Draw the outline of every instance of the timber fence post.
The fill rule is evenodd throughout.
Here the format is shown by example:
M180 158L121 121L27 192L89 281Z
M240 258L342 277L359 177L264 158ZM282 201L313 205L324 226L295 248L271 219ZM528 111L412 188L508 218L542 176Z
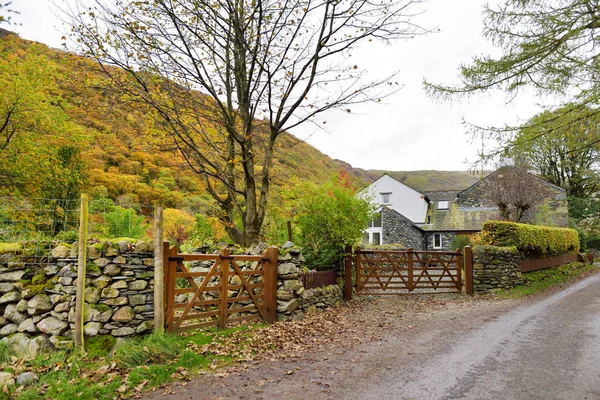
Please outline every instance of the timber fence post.
M273 246L266 249L265 256L270 261L263 263L263 269L264 273L263 280L263 302L265 321L271 323L276 322L277 318L277 282L278 276L277 272L278 268L278 248Z
M164 258L163 235L163 208L155 203L154 222L154 333L163 333L165 324L164 323Z
M353 254L351 245L347 245L345 250L344 261L344 300L352 300L352 258Z
M465 279L465 293L468 295L473 295L473 267L472 250L471 246L464 246L464 257Z
M75 347L84 349L84 330L83 326L84 322L84 311L85 289L86 275L87 253L87 238L89 222L88 219L88 211L89 199L87 194L81 194L80 213L79 238L78 247L78 267L77 276L76 299L74 320L75 324L74 335Z
M413 254L413 249L408 247L407 252L407 259L408 281L408 290L409 292L413 290L414 290L414 275Z

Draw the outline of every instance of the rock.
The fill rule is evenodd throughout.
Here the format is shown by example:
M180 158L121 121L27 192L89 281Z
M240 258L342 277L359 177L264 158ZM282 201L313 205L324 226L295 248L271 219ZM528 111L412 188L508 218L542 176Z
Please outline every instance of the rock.
M304 313L301 311L295 311L292 315L292 320L297 321L299 321L304 319Z
M58 270L58 266L56 265L50 264L52 265L46 265L44 268L44 272L46 276L53 276L57 274Z
M84 327L84 334L88 336L94 336L98 334L100 329L102 328L103 324L99 322L88 322Z
M110 333L114 336L117 337L128 336L133 334L137 331L134 328L126 326L127 327L122 327L114 330Z
M51 251L51 254L53 258L57 258L61 259L66 258L70 256L70 247L68 247L63 245L59 245Z
M59 283L63 285L68 286L73 284L74 278L72 277L59 277L58 280Z
M114 264L110 264L103 268L104 275L113 276L119 275L119 274L121 271L121 267L118 266Z
M118 322L128 322L134 319L135 315L134 311L133 310L130 306L123 306L125 307L121 307L112 317L112 320Z
M0 282L16 282L22 280L26 272L23 270L14 270L16 271L6 272L0 274Z
M122 256L118 256L113 259L113 263L116 264L126 264L127 262L126 258Z
M75 278L77 277L77 273L72 269L71 265L66 265L68 266L64 266L58 273L57 276L60 277L68 277Z
M53 306L49 298L46 294L38 294L28 301L27 306L27 311L29 315L37 315L42 314L51 310L52 310Z
M143 264L142 260L140 258L136 257L136 258L131 259L129 263L131 264L127 267L131 268L133 266L142 266Z
M0 293L5 293L13 291L15 288L13 284L8 282L0 282Z
M54 336L60 336L68 329L69 325L67 322L63 321L52 316L46 318L42 320L37 324L37 328L42 332Z
M114 289L127 289L128 287L128 286L127 282L123 280L119 280L111 284L110 287Z
M150 241L138 241L135 246L134 254L135 253L152 253L154 249L153 243Z
M304 289L306 288L302 287L296 290L296 292L297 295L302 295L302 293L306 290Z
M109 307L105 306L103 308L99 306L95 306L93 307L86 307L84 315L84 322L108 322L112 316L112 311ZM69 315L69 321L73 321L71 314L71 309Z
M61 350L67 350L72 348L73 346L73 340L64 337L58 336L51 336L49 340L56 349Z
M284 283L284 289L287 290L291 291L295 291L303 287L303 285L301 281L297 280L285 280Z
M131 305L132 306L141 305L146 303L147 297L145 294L136 294L138 295L134 295L128 296L130 306Z
M19 325L17 330L20 332L35 333L39 331L34 323L32 318L28 318L20 324Z
M154 324L153 321L145 321L138 325L138 326L135 331L138 334L148 331L150 331L154 328Z
M25 267L25 263L22 260L14 259L7 263L7 268L10 269L22 269Z
M277 299L279 300L288 301L292 299L292 295L290 292L283 290L278 290L277 293Z
M149 267L154 266L154 259L152 258L144 258L142 261L144 265Z
M22 313L17 310L17 306L14 304L8 304L4 312L4 316L11 321L16 324L19 324L29 317L26 314Z
M0 335L2 336L6 336L11 335L17 332L18 330L18 325L16 324L11 323L6 325L0 329Z
M110 260L109 260L105 258L99 258L94 260L94 264L99 267L102 268L110 264Z
M128 300L127 297L116 297L118 298L110 299L109 299L101 301L102 304L105 304L109 306L120 306L128 304Z
M87 256L89 260L91 260L99 258L102 256L102 248L98 246L94 245L91 245L87 247Z
M316 313L318 310L316 306L314 305L310 305L312 306L307 307L305 311L307 313Z
M127 253L132 251L133 250L133 246L130 242L126 241L119 241L117 244L120 253Z
M102 289L109 285L109 284L112 280L112 279L108 277L103 275L92 280L91 285L92 285L100 289Z
M12 374L9 372L0 372L0 387L7 386L11 386L15 385L15 381L13 378Z
M16 384L20 386L23 386L28 385L37 381L37 376L35 373L29 372L25 372L16 377Z
M97 304L100 299L100 289L99 289L95 287L86 287L85 292L85 297L84 295L85 302L92 304Z
M148 282L144 280L139 280L131 282L128 285L129 290L143 290L148 286Z
M2 316L0 316L0 327L5 325L9 323L9 321L6 317Z
M115 298L119 296L119 290L115 289L111 287L106 287L108 288L104 288L102 291L101 297L104 299L105 298Z
M287 249L292 248L294 247L294 243L290 241L286 241L282 247L282 249Z
M6 343L13 349L18 357L27 358L32 358L41 352L50 349L50 343L48 337L44 335L40 335L30 339L25 333L16 333L8 337L3 338L2 341Z
M13 303L17 302L21 300L21 296L20 292L12 291L14 292L10 292L6 293L0 297L0 305L2 304Z
M293 299L289 301L285 301L277 300L277 312L280 313L284 313L291 312L297 309L300 305L299 301L297 299Z
M282 264L278 264L278 275L284 275L282 276L296 274L298 273L298 269L294 263L286 263Z

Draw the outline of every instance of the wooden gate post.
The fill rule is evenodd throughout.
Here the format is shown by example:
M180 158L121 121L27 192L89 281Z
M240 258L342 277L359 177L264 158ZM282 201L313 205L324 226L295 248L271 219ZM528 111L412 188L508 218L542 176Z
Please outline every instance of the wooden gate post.
M228 296L229 276L230 256L230 252L228 248L224 248L226 249L221 250L220 257L220 289L219 318L219 329L225 329L227 323L228 315Z
M411 248L407 249L407 258L408 280L408 290L409 292L413 290L414 289L413 284L414 286L413 277L414 273L413 256L413 250L414 249Z
M168 242L164 242L164 251L165 257L164 262L167 266L165 269L165 281L167 284L168 289L166 293L166 299L165 324L168 332L172 332L174 327L173 325L174 317L174 305L175 301L174 296L174 291L176 284L176 275L177 261L170 261L169 258L177 255L177 247L170 248Z
M465 279L465 293L468 295L473 295L473 269L472 250L471 246L464 246L464 257Z
M278 276L277 272L278 268L278 248L274 246L267 248L264 256L270 260L263 264L263 302L265 321L271 323L276 322L277 318L277 282Z
M352 258L353 254L351 245L347 245L345 249L344 262L345 260L344 269L344 300L352 300Z

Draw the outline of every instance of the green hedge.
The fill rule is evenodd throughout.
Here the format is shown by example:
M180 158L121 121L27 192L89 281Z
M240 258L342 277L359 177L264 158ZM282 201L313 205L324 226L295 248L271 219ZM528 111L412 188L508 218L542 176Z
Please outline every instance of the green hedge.
M484 245L507 246L515 246L519 252L524 258L529 259L552 257L572 253L577 253L580 248L580 244L578 234L576 230L568 228L559 228L524 224L500 221L488 221L484 223L480 236L480 242Z

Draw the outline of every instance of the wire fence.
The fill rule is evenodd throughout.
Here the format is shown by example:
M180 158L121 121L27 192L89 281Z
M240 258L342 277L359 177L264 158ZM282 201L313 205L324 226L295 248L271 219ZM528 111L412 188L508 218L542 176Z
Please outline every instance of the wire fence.
M46 249L49 244L60 242L72 243L77 241L80 222L80 210L81 204L79 199L48 199L32 198L0 197L0 243L24 243L29 244L38 243L41 249ZM146 239L152 237L152 222L154 207L135 204L125 205L118 205L108 199L91 200L89 207L89 229L88 236L93 240L111 238Z

